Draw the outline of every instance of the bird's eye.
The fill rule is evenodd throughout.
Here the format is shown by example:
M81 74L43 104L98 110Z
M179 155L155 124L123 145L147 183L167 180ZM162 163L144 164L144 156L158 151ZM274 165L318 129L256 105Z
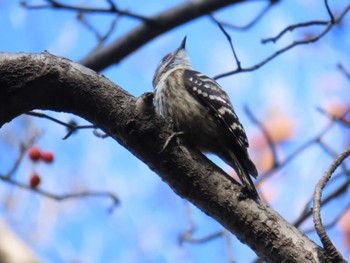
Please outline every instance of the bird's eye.
M171 55L172 54L169 54L165 56L161 61L161 63L163 63L169 59Z

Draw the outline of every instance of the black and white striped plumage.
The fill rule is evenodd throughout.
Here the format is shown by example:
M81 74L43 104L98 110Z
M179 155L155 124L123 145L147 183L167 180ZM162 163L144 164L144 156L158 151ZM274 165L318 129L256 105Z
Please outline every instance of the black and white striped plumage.
M234 169L243 183L252 194L258 196L250 175L254 177L258 174L254 164L251 160L247 151L249 144L243 127L240 122L226 93L217 82L199 72L192 70L185 48L186 36L179 48L174 52L166 55L160 63L153 79L153 85L155 89L155 103L156 111L165 118L170 118L178 131L183 132L186 139L201 151L213 153L220 157Z

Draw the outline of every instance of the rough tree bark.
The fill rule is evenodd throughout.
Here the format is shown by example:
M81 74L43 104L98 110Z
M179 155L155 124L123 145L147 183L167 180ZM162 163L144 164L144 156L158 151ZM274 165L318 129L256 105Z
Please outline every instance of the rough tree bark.
M146 98L135 98L122 89L101 75L80 65L63 58L56 57L48 53L36 54L16 54L0 53L0 127L22 113L34 109L61 111L76 114L95 124L107 133L146 164L154 171L181 197L187 199L208 215L215 219L235 235L244 243L251 247L259 256L270 262L326 262L323 249L286 221L274 211L262 203L247 198L239 185L233 183L225 177L225 173L211 162L202 154L182 140L172 140L165 150L161 151L166 140L172 132L163 120L154 114L150 105L150 100Z

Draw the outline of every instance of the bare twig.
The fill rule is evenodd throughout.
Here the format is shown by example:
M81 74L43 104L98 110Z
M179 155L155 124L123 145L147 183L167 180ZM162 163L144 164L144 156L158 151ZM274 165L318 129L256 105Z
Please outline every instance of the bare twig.
M334 25L338 24L344 17L350 9L350 3L349 5L345 7L345 8L339 16L333 20L327 21L326 22L324 30L319 33L319 34L307 39L295 41L288 45L283 48L280 49L263 60L259 63L253 66L245 68L238 68L232 71L230 71L216 76L213 78L217 80L217 79L233 75L238 73L249 72L256 70L263 66L267 63L281 54L297 46L302 45L309 44L317 41L325 35L332 29ZM317 22L316 24L320 22L321 21L316 21L312 22L307 22L309 23L313 23ZM293 25L296 27L301 27L299 26Z
M40 134L41 133L34 133L25 143L21 143L19 147L19 152L17 157L14 163L11 168L3 177L9 179L15 174L25 155L27 151L34 143Z
M192 235L192 233L186 232L184 232L180 239L180 243L182 244L185 242L190 243L194 243L199 244L204 243L223 236L225 231L223 230L222 230L200 238L194 238Z
M344 214L348 212L350 208L350 204L348 204L332 221L324 225L325 230L326 229L329 229L335 226L339 221ZM316 230L314 229L316 228L311 228L303 231L305 234L310 233Z
M275 37L267 38L268 39L263 39L261 42L265 44L265 43L270 42L274 42L274 43L283 36L286 32L291 31L298 28L311 26L320 25L326 26L324 25L326 25L338 23L341 20L337 21L336 22L334 16L329 7L328 2L329 1L325 0L325 6L330 17L330 21L320 21L318 20L301 23L294 24L287 27L283 30Z
M33 5L28 5L25 1L21 2L22 6L28 9L46 9L50 8L59 9L64 9L70 11L88 13L115 13L121 15L119 16L124 16L140 20L150 23L154 22L153 20L147 17L129 12L125 10L121 10L117 8L115 4L111 1L108 1L111 7L107 8L86 7L82 6L76 6L65 4L55 0L46 0L47 4Z
M62 201L70 199L78 198L91 197L108 197L112 199L113 203L111 207L109 208L109 212L113 212L115 208L120 202L118 197L113 193L105 191L101 192L93 191L85 191L77 193L62 194L60 195L51 193L51 192L46 191L39 188L33 188L27 184L20 182L6 176L2 175L0 175L0 180L9 184L19 187L23 189L29 190L36 193L49 198L53 199L57 201Z
M350 148L344 151L339 155L319 181L315 188L314 196L313 215L314 222L317 233L329 258L333 262L345 262L342 256L338 251L328 236L326 232L322 223L321 214L320 216L321 201L322 191L325 186L331 177L333 173L338 167L350 154Z
M337 66L340 71L350 80L350 72L349 71L345 69L343 65L339 63Z
M262 174L258 177L257 184L259 184L274 172L279 169L283 168L285 166L298 156L302 152L312 146L318 143L332 128L335 124L336 122L337 121L333 120L324 127L317 135L306 142L297 149L292 153L287 156L283 161L279 161L279 165L275 167L271 167L271 169ZM350 109L348 109L339 117L341 119L345 117L350 111Z
M93 48L92 52L93 52L102 46L103 44L106 40L112 33L115 28L115 27L120 16L119 14L116 15L112 21L110 27L106 33L102 35L101 35L95 27L89 23L89 21L85 19L84 13L78 13L78 21L79 21L89 30L95 35L98 41L98 42L95 48Z
M258 120L254 115L249 108L250 107L244 107L245 111L248 117L259 127L263 134L267 142L272 154L273 158L273 164L272 169L277 167L280 164L276 148L276 146L272 138L267 130L263 124L263 123Z
M32 111L24 113L27 115L48 119L63 126L67 128L68 132L63 139L64 140L66 139L75 132L80 129L94 129L97 127L94 125L77 125L75 121L73 120L68 123L66 123L62 121L52 117L46 114Z
M333 14L329 6L328 1L328 0L323 1L325 2L325 5L328 13L330 17L330 22L333 23L334 23L335 19Z
M248 29L256 24L270 9L274 4L278 2L279 1L272 2L271 0L270 3L266 6L256 15L254 19L245 25L240 26L231 24L226 22L220 21L215 18L211 16L211 18L215 20L215 22L220 24L224 27L225 27L237 30L244 30Z
M329 145L322 140L322 138L320 138L317 142L320 146L328 155L334 159L338 156L337 152L333 150L330 146L331 145ZM347 171L348 170L346 165L347 164L344 163L340 164L343 168L344 171Z
M339 117L335 115L328 112L322 108L320 107L318 107L317 110L328 117L333 121L336 121L349 127L350 127L350 121L345 118L345 115Z
M304 151L315 144L316 143L315 138L313 138L306 142L293 152L287 156L284 160L279 161L279 165L274 167L274 166L269 170L262 174L257 178L257 185L258 185L273 173L283 168L284 167L297 157ZM323 136L327 131L328 133L328 126L326 130L325 128L318 136Z
M324 26L328 24L330 22L326 21L309 21L311 22L297 23L299 24L290 25L281 31L277 36L269 38L263 39L260 41L264 44L269 43L267 42L272 42L274 43L278 41L283 35L289 31L290 32L298 28L302 27L315 26L315 25Z
M225 245L227 257L227 262L229 263L233 263L235 262L232 251L232 238L231 234L228 230L224 229L223 232L224 232L223 235L225 239Z
M221 22L220 22L217 20L211 15L210 14L210 18L218 25L220 29L223 33L227 39L230 45L232 52L234 56L235 62L236 60L237 69L241 69L241 64L238 58L232 43L232 39L230 35L228 33L224 28L224 27Z
M280 169L285 166L295 158L300 155L300 153L314 145L318 145L324 149L331 150L327 152L329 152L331 156L336 157L335 151L329 149L322 141L322 139L333 127L338 121L343 119L350 111L348 108L340 117L335 117L329 116L331 121L314 137L301 146L282 161L280 161L278 166L270 168L270 170L259 176L257 184L259 184L274 172L278 169ZM350 183L350 179L347 179L344 183L324 198L321 205L324 205L346 191ZM302 212L297 220L292 224L297 227L298 227L308 218L313 214L310 209L310 205L313 198L312 195L307 202ZM343 170L341 174L349 175L349 171L347 167L342 164ZM337 176L333 178L338 178Z
M348 172L339 174L339 175L333 177L330 183L335 181L334 179L340 178L340 175L347 175L347 179L345 182L335 189L325 197L322 201L321 206L325 205L336 198L337 197L346 192L350 184L349 170ZM299 228L302 223L313 214L310 208L311 207L311 203L313 199L313 194L308 200L306 203L304 208L298 219L293 223L293 225Z
M130 54L158 36L180 25L184 24L197 18L206 15L229 5L233 6L241 3L242 0L201 0L197 1L186 1L176 6L172 6L168 9L160 12L150 17L154 23L141 23L136 27L107 45L99 49L95 52L86 56L86 57L79 62L87 67L96 71L100 71L113 64L118 63Z
M191 208L189 204L187 204L186 209L186 215L188 219L190 225L189 228L182 233L179 238L179 243L181 246L184 242L191 243L202 243L210 241L215 238L223 236L225 233L225 231L220 231L206 236L201 238L194 238L193 235L194 231L195 233L196 227L194 221L192 217Z
M192 217L192 213L191 208L189 203L186 203L186 216L188 220L189 224L189 228L182 233L179 237L179 244L182 245L186 240L188 236L192 236L193 233L196 229L194 221Z
M116 10L117 10L117 6L116 5L113 1L114 0L106 0L106 2L108 2L110 6L111 9Z

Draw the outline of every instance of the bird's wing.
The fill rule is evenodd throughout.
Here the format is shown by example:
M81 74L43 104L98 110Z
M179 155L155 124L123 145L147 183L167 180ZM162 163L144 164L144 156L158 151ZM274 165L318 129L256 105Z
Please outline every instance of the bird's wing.
M211 111L221 125L223 125L229 130L233 137L240 147L246 151L246 149L249 145L245 131L238 118L234 111L233 107L226 92L221 88L219 84L212 79L201 73L193 70L184 70L183 76L184 80L184 84L186 88L193 96L197 98L200 103L205 107Z

